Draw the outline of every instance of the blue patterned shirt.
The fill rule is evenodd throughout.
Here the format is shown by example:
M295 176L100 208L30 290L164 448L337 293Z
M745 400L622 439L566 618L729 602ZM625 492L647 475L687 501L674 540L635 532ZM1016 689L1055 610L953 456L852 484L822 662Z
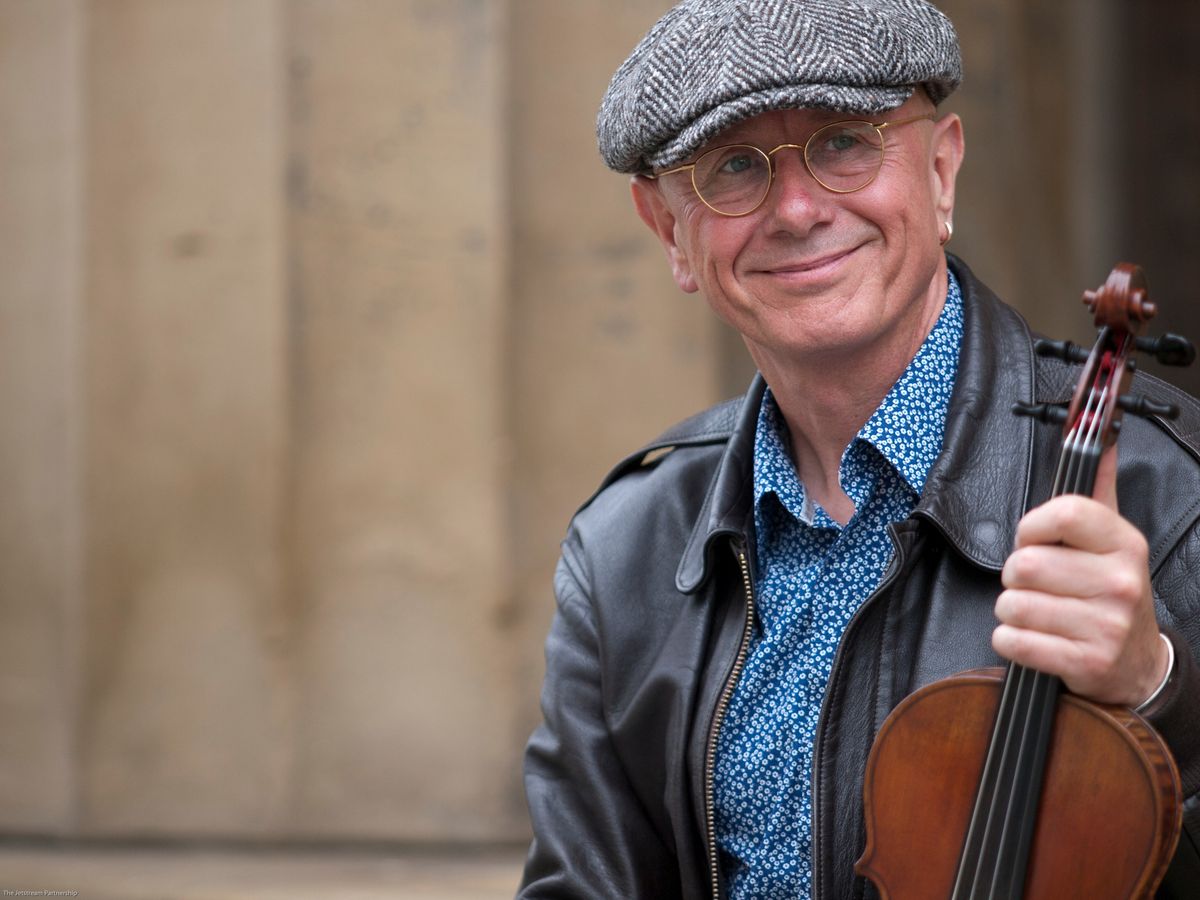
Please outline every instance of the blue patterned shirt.
M761 402L754 453L757 623L745 668L737 685L719 735L715 769L716 836L726 885L733 900L810 897L811 880L811 770L817 721L837 646L850 619L880 582L894 550L885 528L908 517L920 496L929 469L941 450L946 412L957 369L962 332L962 301L958 284L951 273L947 300L938 321L903 374L844 452L840 464L840 484L855 506L853 518L843 527L807 497L790 456L787 427L769 389Z

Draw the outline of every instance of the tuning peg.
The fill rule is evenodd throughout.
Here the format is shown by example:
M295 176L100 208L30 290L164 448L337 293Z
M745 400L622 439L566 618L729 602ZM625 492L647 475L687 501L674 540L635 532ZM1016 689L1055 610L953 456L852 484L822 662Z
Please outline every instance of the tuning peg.
M1167 403L1160 403L1139 395L1125 395L1118 398L1118 405L1127 412L1134 415L1145 417L1154 415L1165 418L1174 419L1179 415L1179 409L1175 404Z
M1089 350L1070 341L1054 341L1046 339L1038 339L1034 345L1035 352L1040 356L1058 358L1068 362L1077 363L1082 363L1087 361L1089 357Z
M1168 333L1157 338L1141 337L1136 338L1136 346L1140 351L1154 355L1160 364L1171 366L1188 366L1195 360L1196 350L1190 341L1184 337L1176 334Z
M1040 404L1029 404L1022 402L1017 402L1012 409L1013 413L1017 415L1031 417L1043 422L1055 424L1065 424L1068 417L1068 410L1060 405L1044 403Z

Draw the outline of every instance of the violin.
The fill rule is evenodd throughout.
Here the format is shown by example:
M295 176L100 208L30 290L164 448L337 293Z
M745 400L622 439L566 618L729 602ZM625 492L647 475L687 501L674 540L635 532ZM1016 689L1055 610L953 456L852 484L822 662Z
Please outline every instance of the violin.
M885 900L1053 900L1074 896L1097 900L1151 897L1171 861L1181 829L1182 801L1179 773L1164 741L1134 710L1090 702L1064 691L1060 678L1012 663L1008 667L973 670L925 686L902 701L885 720L869 755L864 784L866 847L854 870L873 882ZM1117 439L1124 414L1173 418L1177 408L1127 394L1136 351L1153 353L1164 365L1189 365L1196 353L1189 341L1174 334L1151 339L1140 334L1155 313L1141 268L1122 262L1098 290L1084 292L1084 303L1092 310L1099 335L1090 351L1071 342L1037 341L1036 353L1084 365L1069 405L1017 403L1013 412L1064 427L1052 495L1093 493L1100 456Z

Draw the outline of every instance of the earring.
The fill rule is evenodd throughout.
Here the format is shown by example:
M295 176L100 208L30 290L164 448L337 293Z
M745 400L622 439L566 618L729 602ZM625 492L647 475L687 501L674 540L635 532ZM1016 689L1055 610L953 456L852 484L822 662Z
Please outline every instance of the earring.
M946 232L944 238L940 238L939 242L941 246L945 246L951 239L953 234L953 225L951 220L947 219L945 223L945 228Z

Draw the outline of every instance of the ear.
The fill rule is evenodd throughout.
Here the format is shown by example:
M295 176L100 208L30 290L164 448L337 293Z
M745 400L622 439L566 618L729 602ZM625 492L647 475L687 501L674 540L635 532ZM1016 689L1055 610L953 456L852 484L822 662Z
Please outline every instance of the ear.
M965 150L962 123L958 115L950 113L936 121L932 147L933 156L931 173L935 204L939 217L939 225L953 219L956 178L962 163Z
M679 244L676 232L677 218L669 207L656 180L635 175L631 180L631 190L634 206L639 216L662 243L672 270L673 278L684 293L695 293L698 289L686 252Z

